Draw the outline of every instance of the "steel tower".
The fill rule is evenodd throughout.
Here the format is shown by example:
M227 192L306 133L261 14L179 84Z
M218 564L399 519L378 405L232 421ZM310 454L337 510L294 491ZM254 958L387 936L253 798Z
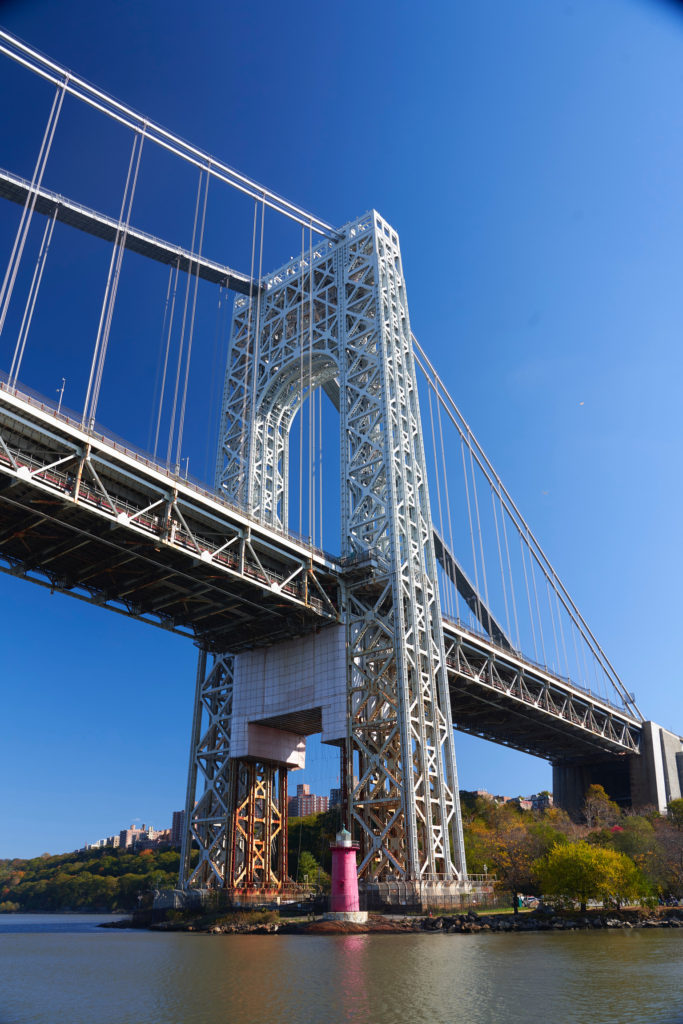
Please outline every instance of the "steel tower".
M297 410L314 389L322 386L338 405L340 416L343 593L342 601L345 641L346 736L339 738L345 752L347 817L361 847L360 877L381 881L387 877L426 882L454 882L466 878L455 758L422 431L407 301L397 233L374 211L262 280L259 295L236 299L224 395L216 484L261 523L278 529L288 524L288 433ZM238 657L200 655L187 800L188 828L183 857L185 884L275 888L283 881L286 832L286 778L277 763L230 758L233 672ZM188 856L193 838L200 846L200 863L191 873ZM195 805L197 779L203 780L203 791Z

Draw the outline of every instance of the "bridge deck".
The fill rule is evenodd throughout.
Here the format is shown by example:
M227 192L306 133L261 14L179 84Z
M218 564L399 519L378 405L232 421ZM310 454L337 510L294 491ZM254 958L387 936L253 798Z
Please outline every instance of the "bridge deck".
M337 620L337 577L327 557L290 536L265 529L208 492L204 492L100 434L89 432L26 396L0 389L0 568L188 636L209 649L234 651L295 636Z
M88 430L36 397L0 384L0 569L190 637L207 649L234 652L302 635L339 620L339 585L346 570L335 560L292 535L265 528L213 494L184 480L122 443ZM641 723L623 710L526 660L519 652L443 621L454 727L556 762L578 761L637 752Z
M470 632L459 625L445 620L444 629L453 721L457 729L542 757L554 763L594 761L601 756L621 755L639 752L641 722L622 708L530 662L517 653Z

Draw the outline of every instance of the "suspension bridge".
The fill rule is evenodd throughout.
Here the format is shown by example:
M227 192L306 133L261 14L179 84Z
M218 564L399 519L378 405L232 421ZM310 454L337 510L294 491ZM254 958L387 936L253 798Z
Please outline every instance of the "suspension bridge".
M392 878L449 890L468 885L459 809L454 730L465 731L551 761L556 801L574 814L594 781L625 805L660 807L682 794L683 746L679 736L645 719L485 454L410 325L398 234L375 210L339 228L326 223L165 130L2 31L3 71L39 83L36 120L42 126L30 168L0 169L7 260L0 295L0 567L7 573L187 637L198 649L180 885L225 888L239 893L276 891L286 883L287 772L305 765L305 737L314 733L339 750L344 816L360 847L359 877L369 886ZM74 261L80 238L103 269L95 318L79 326L77 300L67 339L53 338L49 268ZM121 403L106 392L116 361L136 358L116 331L118 319L145 319L135 282L150 268L144 301L161 315L156 380L129 382L136 402ZM89 201L97 174L73 172L73 119L82 114L116 133L107 153L106 186L119 189L112 213ZM181 169L179 210L188 216L182 245L163 216L149 229L153 197L145 178L158 182L159 159ZM43 363L62 345L82 393L74 409L47 397ZM217 458L202 480L189 474L187 426L204 419ZM124 439L99 422L138 406L150 412L147 443ZM203 346L217 293L216 331L230 317L228 355L216 347L210 376ZM208 391L214 375L224 379L215 425L210 422ZM217 210L230 213L231 232L216 234Z

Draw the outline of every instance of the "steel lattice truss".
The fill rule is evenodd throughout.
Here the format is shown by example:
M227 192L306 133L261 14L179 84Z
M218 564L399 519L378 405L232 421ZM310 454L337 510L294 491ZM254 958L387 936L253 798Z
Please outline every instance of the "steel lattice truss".
M280 533L259 531L259 526L209 493L169 477L165 468L123 445L76 424L26 395L0 387L0 568L190 637L208 649L239 648L306 631L322 619L337 621L336 582L317 555Z
M192 751L188 781L188 824L183 839L180 876L182 885L279 891L286 878L287 835L287 771L271 764L233 759L229 757L233 693L233 658L228 656L208 656L201 651L198 664L197 683L191 747ZM196 865L191 866L191 851L194 842L200 853ZM202 794L195 805L194 798L199 780Z
M309 393L317 387L339 387L342 490L342 533L347 641L348 764L358 766L358 783L353 786L351 766L347 780L349 810L362 844L361 874L372 878L453 879L465 873L455 761L424 454L406 295L397 234L374 212L345 229L341 242L327 242L266 280L264 290L251 300L237 299L224 399L222 443L216 480L231 502L244 502L251 516L276 529L287 521L288 446L290 422Z
M587 761L607 756L637 754L640 748L641 722L623 709L548 673L517 656L515 652L501 648L451 623L445 623L446 661L450 684L452 713L456 728L559 763Z

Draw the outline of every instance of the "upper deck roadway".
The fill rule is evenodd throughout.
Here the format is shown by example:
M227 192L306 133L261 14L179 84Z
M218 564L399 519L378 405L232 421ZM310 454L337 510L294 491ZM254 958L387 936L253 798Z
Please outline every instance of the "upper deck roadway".
M234 652L305 634L340 620L340 591L345 569L340 562L292 534L268 529L227 503L219 495L169 472L168 468L121 441L90 430L43 399L0 383L0 569L190 637L205 649ZM443 620L454 727L554 761L583 760L638 752L641 724L630 713L527 660L492 630L493 640Z

